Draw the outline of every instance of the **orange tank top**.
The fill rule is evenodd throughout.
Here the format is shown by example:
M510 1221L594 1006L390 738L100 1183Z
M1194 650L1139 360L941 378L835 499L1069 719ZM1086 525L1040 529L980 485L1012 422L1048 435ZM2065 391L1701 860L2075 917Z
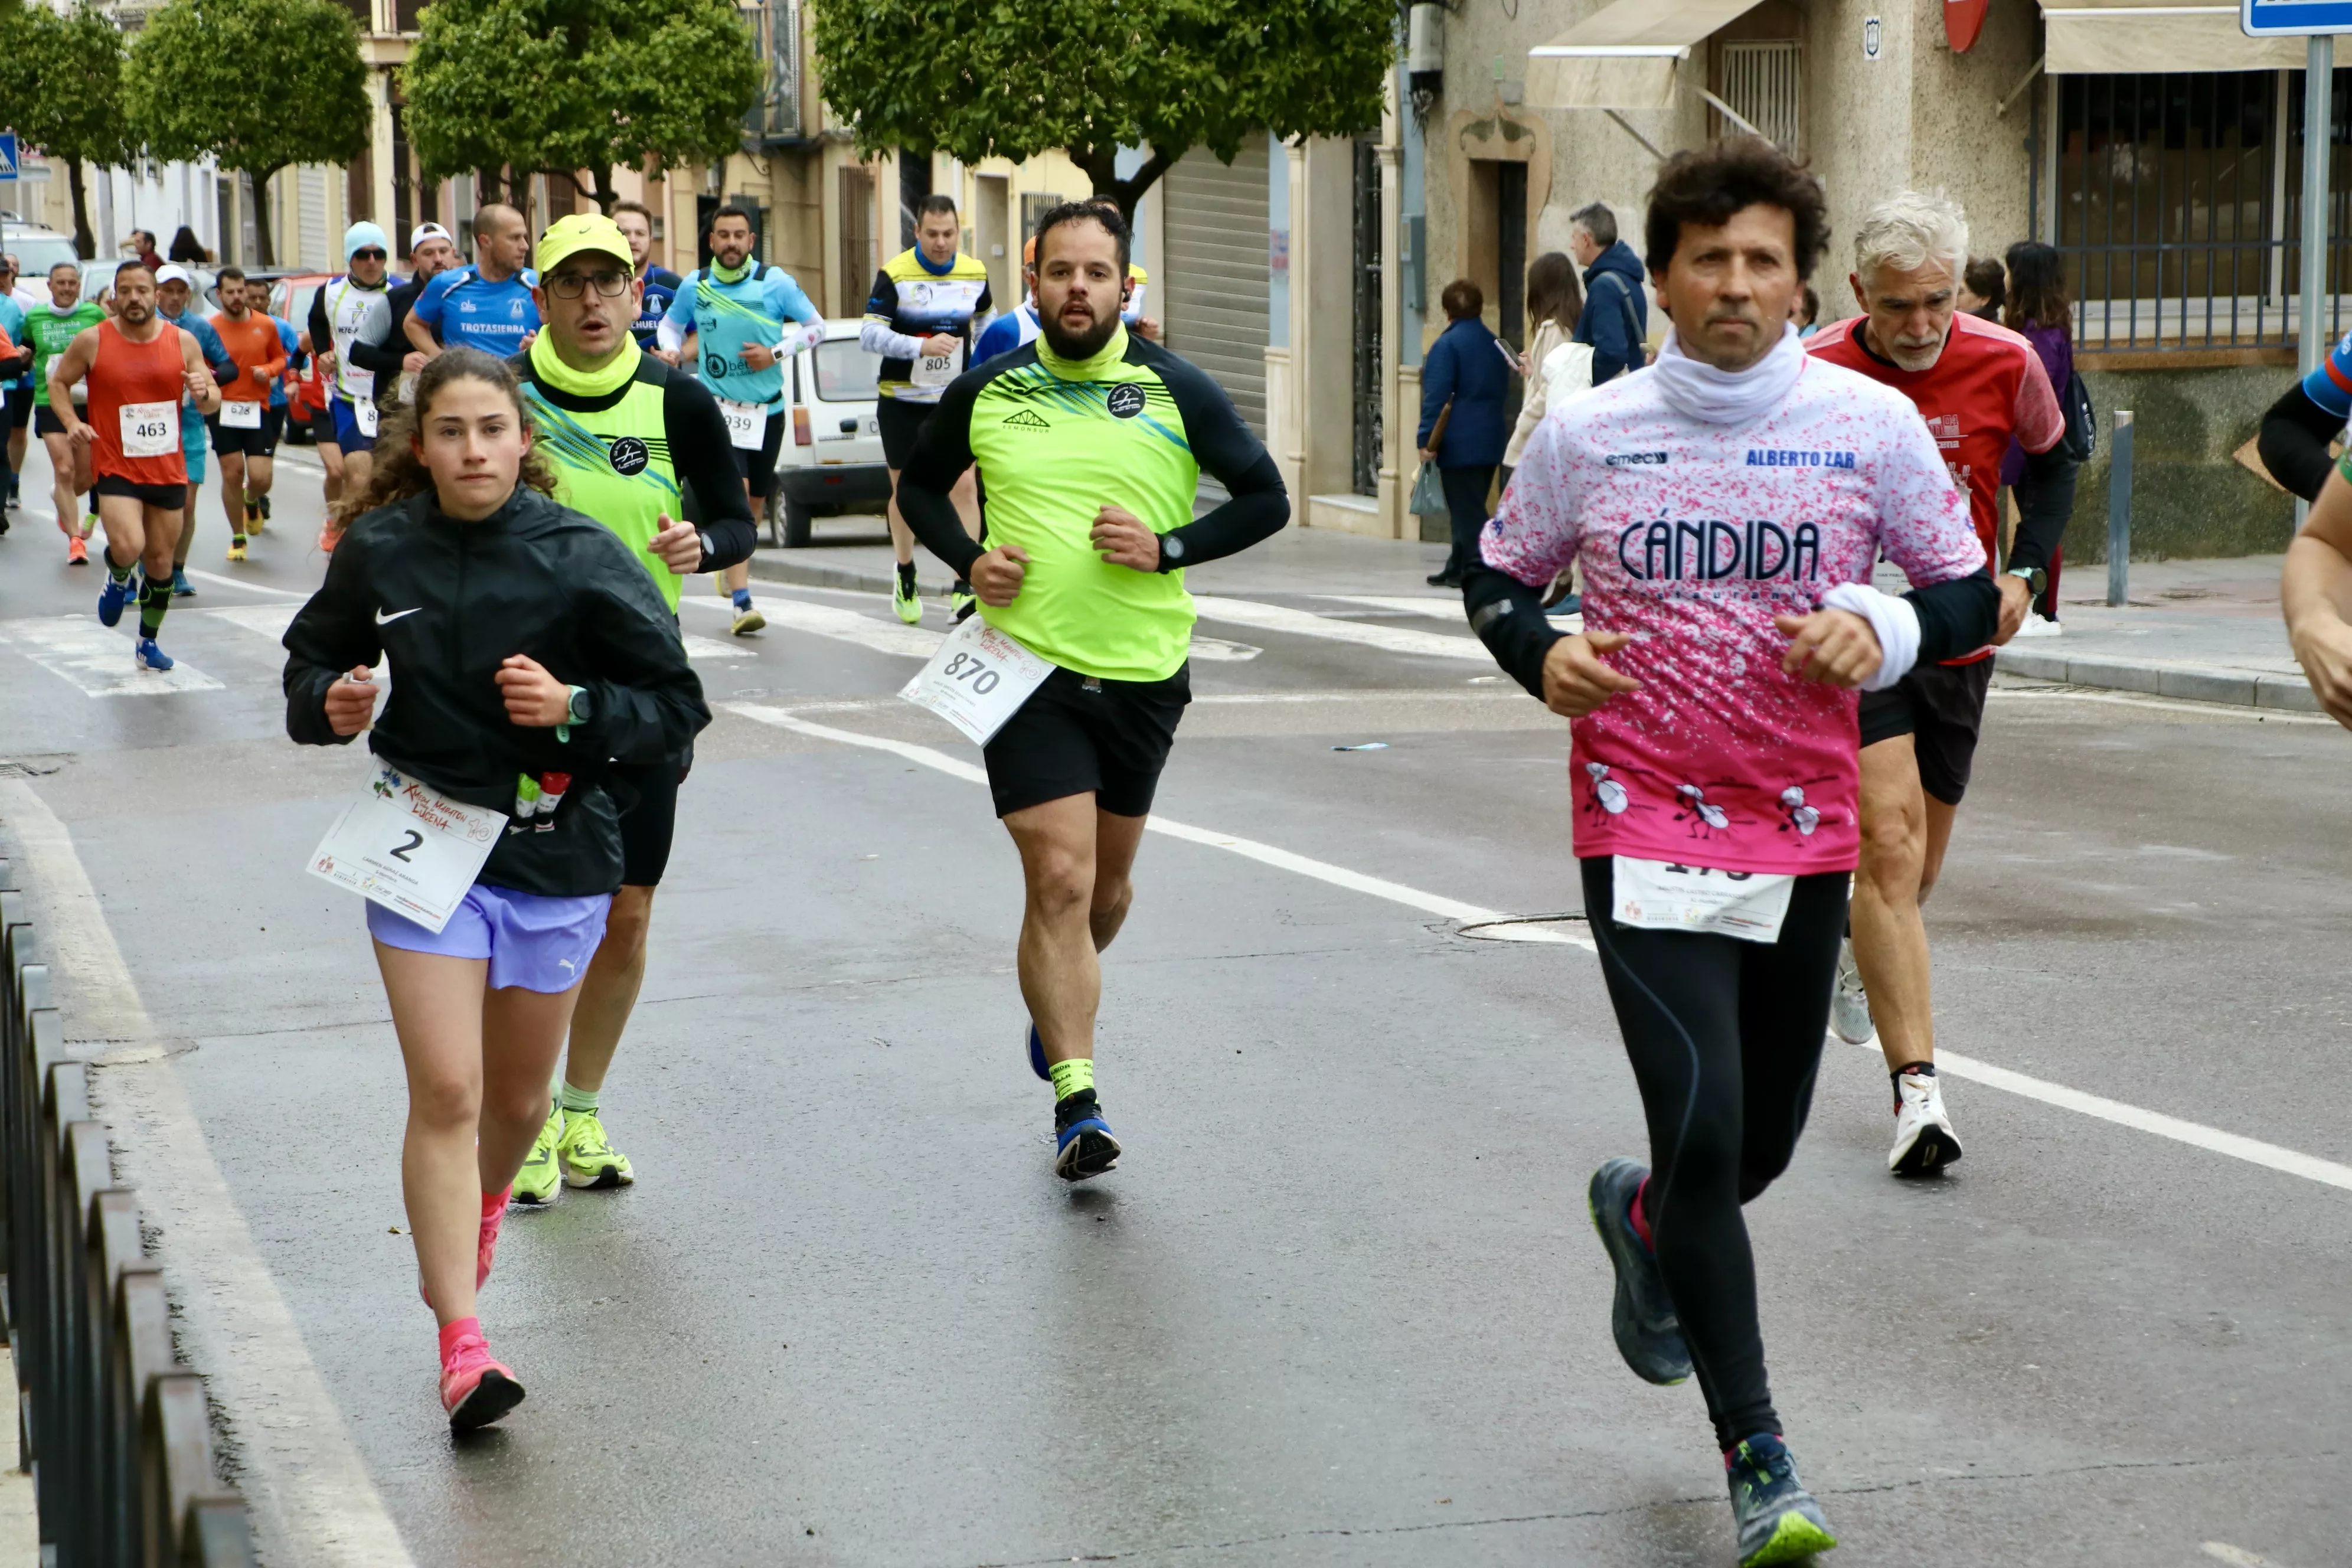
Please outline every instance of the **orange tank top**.
M185 390L181 330L167 323L152 342L141 344L125 337L111 319L100 323L97 353L89 376L86 418L94 429L92 473L98 478L115 477L141 484L184 485L187 482L181 434Z

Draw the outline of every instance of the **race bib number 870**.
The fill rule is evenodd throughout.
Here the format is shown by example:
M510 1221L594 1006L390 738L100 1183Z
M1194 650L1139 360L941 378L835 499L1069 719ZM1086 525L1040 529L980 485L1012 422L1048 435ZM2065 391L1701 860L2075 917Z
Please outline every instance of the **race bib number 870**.
M901 697L939 714L983 748L1053 671L1054 666L975 614L945 638L929 664L901 690Z

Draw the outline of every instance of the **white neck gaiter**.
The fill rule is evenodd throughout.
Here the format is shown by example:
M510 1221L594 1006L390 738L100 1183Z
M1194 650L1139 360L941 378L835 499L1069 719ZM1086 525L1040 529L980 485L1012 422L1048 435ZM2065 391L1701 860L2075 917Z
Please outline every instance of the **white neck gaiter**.
M1677 334L1670 328L1650 373L1660 379L1659 393L1671 408L1685 416L1708 424L1731 425L1747 422L1777 407L1788 396L1802 369L1804 355L1795 327L1786 324L1780 341L1757 363L1739 373L1727 372L1690 357L1681 347Z

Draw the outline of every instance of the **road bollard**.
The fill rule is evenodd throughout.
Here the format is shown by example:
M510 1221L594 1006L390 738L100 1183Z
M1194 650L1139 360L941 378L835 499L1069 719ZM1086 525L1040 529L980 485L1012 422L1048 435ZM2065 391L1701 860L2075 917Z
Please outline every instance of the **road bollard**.
M2110 485L2107 548L2107 605L2119 607L2126 603L2130 539L2133 447L2133 413L2120 408L2114 413L2114 426L2110 450Z

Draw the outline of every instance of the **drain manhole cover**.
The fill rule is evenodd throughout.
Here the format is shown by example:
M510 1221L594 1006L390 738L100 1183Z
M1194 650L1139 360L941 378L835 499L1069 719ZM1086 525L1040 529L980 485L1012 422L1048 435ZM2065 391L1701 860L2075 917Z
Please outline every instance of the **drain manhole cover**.
M1475 940L1574 945L1590 949L1593 946L1584 913L1556 913L1509 916L1457 926L1457 934Z

